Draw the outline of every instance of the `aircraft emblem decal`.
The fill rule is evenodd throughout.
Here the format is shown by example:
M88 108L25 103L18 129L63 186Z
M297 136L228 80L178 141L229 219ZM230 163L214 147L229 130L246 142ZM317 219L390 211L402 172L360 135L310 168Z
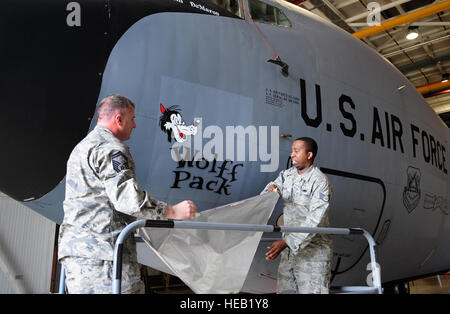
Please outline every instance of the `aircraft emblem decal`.
M421 197L420 182L421 176L420 169L410 166L409 166L407 170L407 184L404 188L403 195L403 203L409 214L416 208L419 203Z
M188 135L195 135L197 132L197 127L198 123L196 120L193 125L186 126L186 125L179 111L182 111L176 105L168 107L167 109L160 103L160 108L162 115L160 118L159 124L162 131L168 135L168 141L171 142L173 137L177 142L182 143L186 141Z

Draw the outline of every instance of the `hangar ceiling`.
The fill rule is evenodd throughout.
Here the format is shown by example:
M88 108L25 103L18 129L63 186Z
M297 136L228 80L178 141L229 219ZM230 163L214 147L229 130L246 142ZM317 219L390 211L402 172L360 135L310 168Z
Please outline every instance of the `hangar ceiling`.
M437 112L444 122L450 127L450 81L442 82L450 72L450 0L440 1L426 0L288 0L293 4L297 5L328 20L361 39L368 45L384 56L404 74L419 90L433 109ZM379 22L383 29L375 32L375 26L370 29L368 22L374 23ZM413 39L407 39L406 35L410 32L417 32L418 36ZM372 7L380 10L378 15L375 11L370 11Z

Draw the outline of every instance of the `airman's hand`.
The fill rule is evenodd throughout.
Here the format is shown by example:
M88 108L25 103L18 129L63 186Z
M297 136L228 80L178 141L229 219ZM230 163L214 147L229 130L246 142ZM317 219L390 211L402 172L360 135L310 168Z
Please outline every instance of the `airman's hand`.
M189 200L185 200L175 205L167 205L165 214L165 218L169 218L179 220L193 218L197 217L196 216L196 209L197 209L195 205L192 201Z
M277 185L276 184L272 184L274 185L271 185L268 189L269 192L273 192L274 190L278 192L279 194L280 192Z
M273 242L270 246L266 247L270 250L265 254L266 256L266 260L272 260L276 258L287 246L286 242L283 240Z

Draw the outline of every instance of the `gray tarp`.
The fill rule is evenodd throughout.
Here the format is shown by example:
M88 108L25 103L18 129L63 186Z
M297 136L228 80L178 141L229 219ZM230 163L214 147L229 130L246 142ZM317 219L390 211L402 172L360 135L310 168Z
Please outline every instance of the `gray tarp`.
M243 285L263 232L236 231L224 230L172 229L148 228L141 228L140 234L148 246L158 258L153 260L150 265L147 260L145 264L153 268L176 275L196 293L238 293ZM194 221L221 223L259 224L267 224L279 197L276 191L201 212Z

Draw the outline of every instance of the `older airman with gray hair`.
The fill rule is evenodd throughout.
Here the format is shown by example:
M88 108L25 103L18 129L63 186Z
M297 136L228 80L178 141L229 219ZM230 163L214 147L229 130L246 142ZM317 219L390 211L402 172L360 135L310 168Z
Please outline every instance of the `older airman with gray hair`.
M316 142L312 138L304 137L293 141L291 155L293 167L280 172L276 180L267 184L262 193L271 192L277 189L283 200L284 225L302 227L329 227L328 215L331 186L326 176L313 163L318 150ZM277 286L277 293L329 294L329 287L331 270L332 248L332 240L327 234L288 233L283 235L282 239L271 244L266 255L266 260L272 260L281 254L281 259L278 271Z
M101 101L98 110L98 119L96 127L74 148L67 163L66 190L64 204L64 219L60 228L58 258L66 269L66 284L69 293L112 293L112 263L115 242L119 234L127 224L138 218L153 219L178 219L195 218L196 208L193 202L187 200L172 206L153 198L148 192L139 189L135 174L135 164L128 147L122 142L129 139L134 128L136 129L134 105L129 99L119 95L110 95ZM140 267L137 263L135 243L133 237L129 237L124 246L122 293L144 293L144 286L140 278Z

